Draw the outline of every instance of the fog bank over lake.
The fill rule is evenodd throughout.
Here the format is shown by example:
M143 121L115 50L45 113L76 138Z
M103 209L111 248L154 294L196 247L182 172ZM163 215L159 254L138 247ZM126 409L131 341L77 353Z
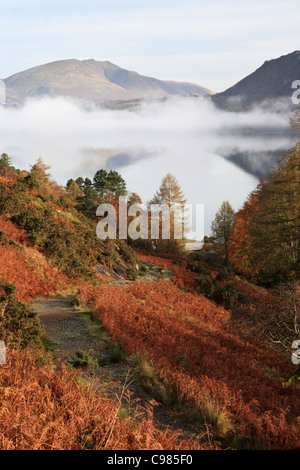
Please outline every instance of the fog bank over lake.
M288 114L257 109L247 113L230 113L218 110L205 98L173 99L163 102L145 103L136 111L102 109L88 103L84 104L63 98L43 98L38 100L30 100L20 109L0 107L0 152L9 153L16 167L29 170L39 156L50 166L53 178L60 184L65 185L68 179L83 176L92 177L99 168L115 169L120 172L126 181L128 190L139 193L145 203L152 197L166 173L170 172L176 176L190 204L205 204L205 234L209 233L210 223L223 200L228 200L236 210L240 208L247 196L256 186L261 176L265 177L276 163L295 144L295 135L290 131Z

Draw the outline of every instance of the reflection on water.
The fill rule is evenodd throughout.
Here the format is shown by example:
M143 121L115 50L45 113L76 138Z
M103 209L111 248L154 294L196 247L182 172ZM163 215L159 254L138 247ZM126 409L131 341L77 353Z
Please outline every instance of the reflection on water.
M262 128L260 129L243 129L239 129L235 132L231 130L225 134L225 142L228 141L228 147L224 146L218 150L219 154L247 172L259 178L268 178L269 174L277 167L277 162L281 160L295 143L297 136L297 132L291 128L275 129L266 129ZM234 136L237 140L237 144L235 147Z
M208 100L201 98L194 99L178 98L160 102L145 103L136 111L114 111L93 107L89 110L70 99L45 97L40 99L30 99L21 108L9 108L0 106L0 153L7 152L17 168L30 170L30 166L40 156L51 169L52 176L60 184L65 185L69 178L92 177L101 168L117 169L125 179L129 191L138 192L145 203L151 199L158 188L163 177L169 172L176 176L189 204L205 204L206 233L209 233L210 223L223 201L228 200L236 210L240 208L247 196L256 186L260 177L266 177L274 165L296 141L289 127L289 115L259 108L243 113L232 113L219 110Z
M107 160L107 168L119 170L127 182L128 189L138 193L145 202L149 201L153 196L165 174L170 172L176 176L190 204L205 204L205 234L209 234L210 226L215 214L224 200L228 200L236 210L241 208L248 195L257 185L261 177L267 177L276 166L276 162L282 158L295 142L295 137L288 132L284 135L275 136L267 135L246 136L241 134L227 135L196 135L187 139L183 139L178 136L168 143L167 147L148 150L143 149L140 154L138 149L117 152Z
M279 161L283 158L286 152L286 148L285 150L269 151L255 152L249 151L241 152L232 150L232 151L223 155L228 160L244 170L248 173L253 175L259 178L268 178L270 172L276 169L277 163Z

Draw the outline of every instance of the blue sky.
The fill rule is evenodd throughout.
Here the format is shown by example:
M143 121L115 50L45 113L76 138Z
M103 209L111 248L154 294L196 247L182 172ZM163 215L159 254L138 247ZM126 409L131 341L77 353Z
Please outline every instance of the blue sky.
M273 1L267 0L238 1L202 0L126 0L84 0L54 0L50 1L36 0L0 0L0 77L4 78L21 70L52 61L67 58L109 60L121 66L155 78L195 82L216 91L222 91L254 71L265 61L300 49L300 0Z

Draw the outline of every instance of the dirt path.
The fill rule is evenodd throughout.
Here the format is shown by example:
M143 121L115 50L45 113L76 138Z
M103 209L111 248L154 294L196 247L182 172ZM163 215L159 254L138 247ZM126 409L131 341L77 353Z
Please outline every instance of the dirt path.
M97 359L99 367L94 370L93 380L99 382L99 387L110 397L116 399L122 395L122 390L127 389L127 396L122 397L122 409L126 413L133 402L137 402L144 407L151 400L141 388L141 378L138 371L128 360L118 357L120 350L118 346L108 335L99 321L92 319L90 310L75 308L71 301L75 296L71 294L60 298L43 298L36 301L34 306L38 313L47 335L51 341L57 367L64 361L75 359L77 350L87 351L92 358ZM183 438L191 438L196 432L188 426L182 425L173 420L161 406L154 406L154 419L156 426L162 429L169 427L182 433ZM89 372L84 374L85 379L91 376ZM130 396L130 401L128 401L128 391Z

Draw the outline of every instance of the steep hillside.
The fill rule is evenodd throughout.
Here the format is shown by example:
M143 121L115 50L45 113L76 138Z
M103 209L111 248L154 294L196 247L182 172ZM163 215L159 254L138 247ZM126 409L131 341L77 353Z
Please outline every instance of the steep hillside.
M200 432L204 423L210 427L213 437L212 442L221 442L222 448L247 449L299 449L299 418L300 404L298 390L292 386L288 388L286 380L289 375L294 373L295 366L290 362L290 357L284 358L270 349L270 341L265 345L260 344L250 327L246 328L242 320L239 328L236 318L239 311L241 320L247 309L255 312L258 299L268 306L268 316L273 314L273 304L278 301L265 291L249 286L245 282L216 269L212 270L205 262L196 259L155 254L138 250L138 258L143 261L145 270L148 274L154 269L164 273L166 277L152 282L147 276L125 286L103 286L100 290L86 284L80 292L80 299L92 306L96 315L110 335L117 339L126 353L137 357L143 374L143 386L154 395L155 400L171 408L173 415L190 423ZM232 288L238 284L239 289L248 292L248 297L241 290L233 303L227 301L237 290ZM213 300L207 288L210 284L218 294ZM242 313L241 308L247 297ZM166 275L170 269L171 277Z
M17 299L29 301L40 295L67 289L81 281L90 280L97 283L104 279L113 279L121 275L126 277L127 269L136 266L136 256L124 241L113 241L107 242L99 240L96 235L96 223L90 220L74 208L75 204L64 189L51 182L47 192L37 185L34 189L32 175L22 172L10 174L9 178L0 178L0 277L7 283L14 283L17 288Z
M127 101L137 99L155 98L156 99L174 95L188 96L208 94L212 93L199 85L164 81L144 76L117 66L108 61L82 60L71 59L58 61L38 66L15 74L5 79L7 90L8 101L22 101L29 97L48 95L53 96L69 96L81 99L97 101Z
M283 252L299 261L298 237L299 147L290 152L286 165L282 164L277 175L256 192L249 211L249 202L237 215L235 230L230 241L229 260L233 265L224 264L222 239L206 237L202 252L169 254L136 249L134 253L124 241L105 243L95 237L94 202L96 195L117 205L116 194L127 190L123 179L115 172L98 171L92 181L82 177L67 182L65 190L52 181L41 159L27 172L14 169L7 154L2 154L0 162L0 337L7 346L7 363L0 367L0 415L1 449L93 449L102 450L177 449L300 450L299 422L300 416L299 367L291 358L291 344L299 330L299 284L281 284L271 290L258 283L256 277L257 258L269 267L275 262L283 275L285 268L297 270L283 258ZM198 433L187 442L172 430L161 433L153 418L153 406L158 404L166 409L173 421L182 421ZM72 286L78 295L68 295L63 299L42 299L37 311L22 301L66 289L69 294ZM132 382L128 372L125 380L121 371L124 364L139 381L138 402L126 385ZM130 282L105 283L108 277L120 271L130 274ZM98 364L105 369L108 382L95 373ZM265 229L260 233L256 211L258 207ZM115 393L115 379L124 384L120 395ZM246 275L253 268L252 277L241 277L242 267ZM259 245L248 236L258 233ZM140 393L148 399L144 410ZM52 354L43 350L44 346L55 349ZM80 367L81 372L72 371L69 367ZM140 270L132 269L138 261ZM128 406L123 408L123 397Z
M215 94L212 98L213 102L220 108L235 111L245 110L253 107L253 105L267 101L271 102L281 100L291 106L291 99L293 91L292 84L294 81L299 80L300 74L300 51L295 51L292 53L266 62L254 72L224 92Z

